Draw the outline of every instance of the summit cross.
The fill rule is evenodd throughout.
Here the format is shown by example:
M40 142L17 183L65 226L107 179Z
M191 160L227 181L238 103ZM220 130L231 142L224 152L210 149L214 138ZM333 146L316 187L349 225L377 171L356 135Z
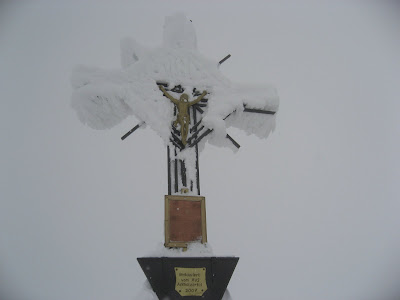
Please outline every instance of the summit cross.
M134 39L126 38L121 41L121 61L123 69L111 71L91 67L81 66L74 70L71 79L74 90L72 97L72 106L76 111L80 120L94 129L106 129L112 127L133 114L140 122L121 138L123 140L136 130L146 125L155 131L164 141L167 148L168 166L168 195L184 194L200 196L199 160L199 151L203 148L206 141L215 145L229 147L236 151L240 146L227 132L228 126L236 127L261 138L266 138L275 126L275 113L278 108L279 99L274 88L266 85L258 86L233 83L222 74L219 67L230 55L217 62L207 59L197 51L197 41L193 23L188 21L184 15L178 14L166 18L162 46L154 49L148 49L137 43Z
M145 48L132 39L127 37L121 41L121 58L122 70L107 70L83 66L77 67L72 74L71 80L74 91L72 95L72 107L76 110L79 120L95 129L109 129L132 115L140 122L120 138L124 140L139 128L149 127L162 138L167 149L168 175L168 193L165 197L165 218L164 222L165 248L188 248L190 244L202 244L207 248L207 238L205 197L200 196L199 154L206 142L219 146L228 147L235 151L241 146L227 132L228 127L235 127L261 138L267 138L275 126L275 115L279 105L279 100L275 88L266 85L258 86L233 83L223 75L218 67L230 57L230 54L218 62L206 58L197 51L197 41L193 25L183 14L177 14L165 19L162 47L152 49ZM211 300L221 300L238 261L238 257L160 257L138 257L139 263L159 299L180 299L186 295L194 299ZM197 281L195 289L187 282L195 276Z

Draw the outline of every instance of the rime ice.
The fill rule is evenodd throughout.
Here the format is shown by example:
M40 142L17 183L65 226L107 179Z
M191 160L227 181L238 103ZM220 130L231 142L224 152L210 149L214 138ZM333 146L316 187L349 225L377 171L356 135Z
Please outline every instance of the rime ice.
M157 82L168 82L171 86L180 85L189 91L195 88L201 91L206 90L209 94L208 107L204 115L203 122L214 132L202 140L203 145L206 140L220 146L229 146L229 142L225 139L227 127L232 126L243 130L249 134L254 134L261 138L266 138L275 127L275 116L269 115L247 114L243 113L245 104L247 108L277 111L279 102L276 90L270 86L245 86L233 83L219 71L217 61L206 58L197 51L197 40L193 24L182 14L176 14L166 18L164 28L163 43L160 47L149 49L141 45L133 39L129 38L121 39L121 58L122 70L103 70L98 68L82 66L76 67L71 76L71 82L74 89L72 96L72 107L76 111L80 121L95 129L108 129L116 125L126 118L132 115L152 129L168 144L170 139L170 129L173 118L173 104L165 98L157 86ZM229 119L223 119L230 114ZM179 97L172 92L173 96Z

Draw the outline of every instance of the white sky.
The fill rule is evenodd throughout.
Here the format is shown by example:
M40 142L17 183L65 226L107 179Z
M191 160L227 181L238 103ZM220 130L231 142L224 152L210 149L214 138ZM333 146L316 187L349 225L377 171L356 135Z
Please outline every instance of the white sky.
M0 294L22 300L79 300L132 299L146 280L135 259L154 250L163 239L163 196L167 191L166 152L160 138L149 130L138 131L122 143L119 138L137 123L131 118L109 131L95 131L81 124L70 106L71 89L69 79L72 68L78 64L120 69L119 40L130 35L145 46L161 45L164 16L183 10L196 27L199 49L205 56L219 60L229 53L233 55L222 67L222 71L233 80L241 82L274 83L281 98L276 130L266 142L231 130L231 134L242 146L238 154L208 145L200 157L201 189L207 200L208 237L216 255L237 255L240 260L229 287L233 299L331 300L390 300L400 296L400 194L398 190L399 166L400 60L400 6L388 1L149 1L34 1L0 5L0 90L3 107L0 111Z

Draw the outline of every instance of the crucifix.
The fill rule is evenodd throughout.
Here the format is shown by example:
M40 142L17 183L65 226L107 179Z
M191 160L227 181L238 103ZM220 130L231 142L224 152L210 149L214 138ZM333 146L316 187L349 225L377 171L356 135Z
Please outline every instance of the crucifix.
M195 100L189 102L188 95L184 93L181 95L179 100L171 96L165 89L162 85L159 85L160 89L167 98L168 98L175 104L178 111L177 114L177 118L172 125L176 128L179 122L180 128L181 141L184 146L186 146L187 140L188 131L190 123L190 116L189 107L196 104L203 99L207 92L205 91Z
M248 86L233 83L220 72L219 66L231 56L228 55L217 63L205 58L197 52L197 44L193 24L180 14L166 18L163 39L163 46L155 49L147 49L132 39L121 40L121 60L123 71L111 71L82 66L75 69L72 78L73 89L72 104L82 122L96 129L106 129L112 127L133 114L140 122L120 138L124 140L134 132L145 125L154 130L164 141L167 151L168 179L168 194L164 197L165 211L165 248L187 248L191 243L207 243L207 233L205 213L205 197L201 196L200 188L199 153L206 142L238 150L241 146L227 132L227 127L235 127L265 139L275 127L275 114L278 108L279 101L275 88L268 86ZM160 298L167 296L173 299L180 299L177 295L199 297L203 299L220 299L239 258L222 259L227 266L225 270L230 270L218 289L218 295L214 295L207 287L214 283L209 278L216 275L209 273L213 262L208 260L203 263L205 268L182 272L178 266L198 266L196 259L169 265L161 270L165 276L171 276L171 272L175 272L175 290L166 294L166 288L156 287L154 268L147 269L149 263L160 264L159 260L151 261L142 257L139 261L154 290ZM201 290L186 292L180 286L186 282L186 278L179 276L188 272L205 278Z

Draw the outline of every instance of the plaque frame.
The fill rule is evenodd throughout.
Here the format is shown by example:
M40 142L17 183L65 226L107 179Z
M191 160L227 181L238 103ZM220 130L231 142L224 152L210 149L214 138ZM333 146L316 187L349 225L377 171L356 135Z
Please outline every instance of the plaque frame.
M194 196L172 195L165 195L165 239L165 247L174 248L187 248L189 243L201 241L202 244L207 243L207 235L206 216L205 197L201 196ZM198 228L201 232L201 240L181 241L171 241L171 220L170 211L171 201L177 201L196 202L200 202L200 215L201 223L200 228Z

